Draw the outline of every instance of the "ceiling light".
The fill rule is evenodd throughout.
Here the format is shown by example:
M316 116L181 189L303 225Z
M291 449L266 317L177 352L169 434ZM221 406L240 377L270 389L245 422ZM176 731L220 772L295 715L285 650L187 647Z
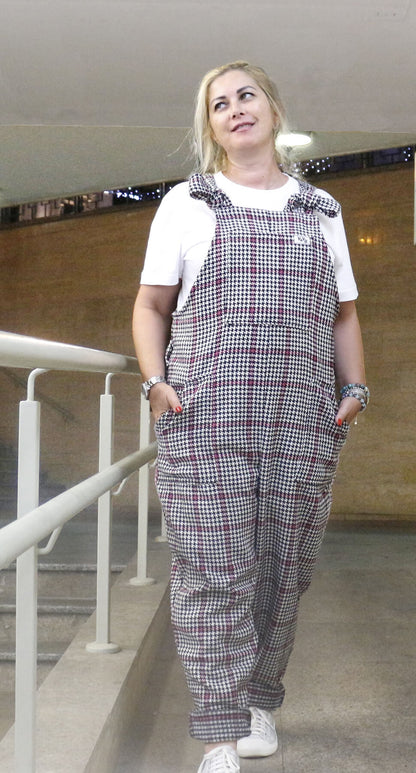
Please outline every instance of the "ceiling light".
M277 141L277 145L289 147L299 147L308 145L312 142L312 138L310 134L294 132L287 133L283 133L278 135Z

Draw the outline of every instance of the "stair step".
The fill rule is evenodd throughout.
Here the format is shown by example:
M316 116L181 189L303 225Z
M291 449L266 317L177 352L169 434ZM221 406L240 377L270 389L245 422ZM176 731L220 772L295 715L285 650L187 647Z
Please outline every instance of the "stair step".
M1 693L4 694L10 692L14 695L15 683L15 658L14 653L5 652L6 658L2 659L1 658L2 653L0 651L0 685ZM46 660L40 663L38 659L37 676L37 686L39 687L56 663L56 660ZM63 653L63 650L60 654L60 657Z
M10 457L0 456L0 471L2 475L9 475L14 477L14 480L16 480L17 470L17 460L9 458Z
M3 520L5 513L14 512L15 515L17 498L16 497L16 489L10 484L6 482L2 486L0 490L0 512ZM11 518L7 520L13 520Z
M95 610L95 600L89 599L74 599L68 600L52 599L44 600L40 599L38 610L38 618L37 622L38 642L40 648L52 640L64 641L68 643L72 640L84 619L88 618ZM0 605L0 648L5 649L14 646L16 625L15 613L16 609L14 602L3 601Z
M69 645L70 642L57 641L46 641L38 644L38 655L37 660L39 665L45 665L50 664L53 666L61 657ZM15 652L14 648L5 646L0 646L0 668L7 664L10 664L10 668L14 673L15 656Z
M17 493L17 478L18 466L17 453L16 449L4 444L0 440L0 508L1 520L3 520L4 516L14 512L15 518ZM49 480L48 474L41 470L39 476L39 502L42 504L66 490L66 486L60 483Z
M38 577L38 591L39 597L52 598L56 597L67 598L95 598L96 592L96 564L52 564L40 563ZM16 587L16 576L15 567L11 567L0 572L0 601ZM112 584L119 574L124 570L125 566L117 564L112 566L110 581Z
M58 597L44 598L40 597L38 600L38 615L90 615L95 611L96 605L95 598L87 598L89 597L67 599ZM0 602L0 614L16 614L16 606L15 601L3 596Z

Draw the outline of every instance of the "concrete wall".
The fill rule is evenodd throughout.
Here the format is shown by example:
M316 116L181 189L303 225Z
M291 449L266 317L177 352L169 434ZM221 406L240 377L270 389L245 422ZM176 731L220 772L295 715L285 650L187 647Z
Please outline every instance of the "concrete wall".
M413 243L413 166L327 179L321 184L341 202L354 269L360 293L357 305L362 327L366 357L367 380L371 390L371 402L367 411L359 416L358 425L351 428L351 434L342 456L334 491L334 513L377 515L387 515L399 518L410 518L416 516L416 417L413 408L416 379L416 289L415 281L416 249ZM373 242L368 244L359 241L368 238Z
M328 178L317 182L341 201L360 295L358 307L365 342L368 381L372 394L370 409L359 417L343 453L334 490L333 517L373 517L408 518L416 514L415 416L412 404L416 381L416 322L415 273L416 250L413 244L413 170L410 166ZM133 355L130 329L131 312L137 288L141 263L154 207L145 208L0 231L1 286L0 327L5 330ZM66 421L48 405L43 410L45 444L41 463L53 480L69 484L96 470L97 450L98 395L102 385L102 377L52 375L40 377L39 388L74 413L75 421ZM138 420L136 379L114 378L114 392L118 399L116 444L117 456L135 450ZM22 390L0 373L0 388L9 402L0 419L0 440L15 443L17 401L24 398ZM371 239L369 244L359 241Z
M146 207L140 210L115 212L0 231L0 329L100 349L134 355L131 333L131 315L139 280L141 262L154 209ZM46 396L54 399L74 416L74 420L65 420L60 413L46 403L42 405L42 446L41 467L51 481L70 485L97 471L98 460L98 438L99 394L104 391L104 375L51 373L38 378L37 387ZM138 441L140 379L128 376L115 376L112 382L112 391L116 398L115 458L136 450ZM19 400L25 399L25 391L11 382L4 372L0 372L0 389L3 395L0 419L0 441L16 446L16 423ZM127 504L134 496L132 489L136 484L132 479L121 500ZM13 370L17 374L24 377L26 371Z

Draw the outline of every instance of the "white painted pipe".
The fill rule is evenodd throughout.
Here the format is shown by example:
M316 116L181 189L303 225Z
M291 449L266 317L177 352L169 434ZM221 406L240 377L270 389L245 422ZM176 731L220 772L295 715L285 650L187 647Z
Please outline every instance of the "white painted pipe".
M96 640L86 645L87 651L97 653L115 653L121 649L118 645L110 641L110 607L112 524L112 498L111 491L107 491L98 498L97 558L96 631ZM112 464L113 448L114 396L107 391L107 384L109 388L110 379L107 375L106 384L106 393L100 396L99 468L100 471L108 468Z
M78 371L126 373L136 374L140 372L136 358L88 348L35 338L28 336L0 331L0 360L2 367L40 368Z
M146 585L154 583L154 579L147 576L147 552L148 530L149 471L147 466L142 466L139 472L138 489L138 527L137 550L137 576L130 579L130 583L134 585ZM150 414L149 403L142 394L140 400L140 448L146 448L149 442L150 430Z
M37 667L37 547L35 543L18 557L16 569L16 656L15 679L15 751L16 773L35 773L35 758L36 736L35 730ZM37 508L39 503L40 418L40 404L36 401L29 400L20 402L19 419L18 487L17 506L18 524L22 521L26 513Z
M95 501L106 491L117 485L126 477L156 457L158 444L154 442L146 448L133 453L112 465L107 469L99 472L45 503L0 530L0 569L6 567L23 552L44 539L50 534Z

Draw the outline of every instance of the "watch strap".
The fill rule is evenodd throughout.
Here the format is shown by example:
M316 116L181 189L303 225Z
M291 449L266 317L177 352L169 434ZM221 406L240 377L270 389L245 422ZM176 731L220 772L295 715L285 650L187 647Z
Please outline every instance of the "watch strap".
M153 376L142 384L142 391L146 399L149 399L149 394L151 387L158 383L166 383L166 378L162 376Z

